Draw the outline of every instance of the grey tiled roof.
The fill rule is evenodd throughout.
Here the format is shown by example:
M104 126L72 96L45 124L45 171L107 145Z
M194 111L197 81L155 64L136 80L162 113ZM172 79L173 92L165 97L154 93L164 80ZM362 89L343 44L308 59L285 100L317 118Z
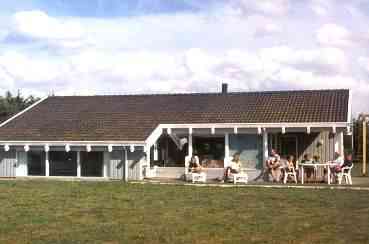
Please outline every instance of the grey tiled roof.
M341 90L274 91L266 92L253 92L218 94L214 93L190 94L135 95L105 96L54 96L50 97L4 126L0 130L0 141L85 141L144 141L157 125L161 123L284 123L311 122L347 122L349 90Z

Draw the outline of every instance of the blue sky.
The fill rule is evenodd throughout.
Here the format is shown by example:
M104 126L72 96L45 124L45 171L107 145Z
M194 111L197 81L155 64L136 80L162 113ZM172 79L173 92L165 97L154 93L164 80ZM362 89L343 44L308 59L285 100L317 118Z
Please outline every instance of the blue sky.
M364 0L341 1L337 0L223 0L135 0L15 0L2 1L0 11L0 94L8 90L15 91L19 89L25 94L44 96L51 93L59 95L82 94L113 94L179 92L219 92L221 82L228 82L231 91L337 88L350 88L354 95L354 112L369 111L369 32L368 25L369 2Z
M172 13L186 11L200 11L207 8L209 5L213 5L220 1L208 0L197 1L185 0L76 0L25 0L21 1L7 1L3 3L1 12L8 13L12 13L18 11L28 11L36 9L46 12L54 16L65 16L88 17L110 18L114 17L133 16L149 14Z

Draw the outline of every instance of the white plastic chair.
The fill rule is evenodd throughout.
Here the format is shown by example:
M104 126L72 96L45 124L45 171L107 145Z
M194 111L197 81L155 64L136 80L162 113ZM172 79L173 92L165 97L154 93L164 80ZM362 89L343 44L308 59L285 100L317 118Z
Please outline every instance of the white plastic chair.
M289 176L293 177L292 178L295 182L296 184L297 182L297 176L295 168L292 168L292 171L288 170L288 168L283 168L284 174L284 176L283 183L286 184Z
M199 173L191 172L190 171L190 164L191 156L186 156L185 159L185 173L184 175L185 181L192 181L192 183L201 182L205 183L206 182L207 174L204 172ZM198 161L198 158L197 159Z
M206 183L206 180L207 176L205 172L200 172L202 173L190 173L189 176L191 179L193 184L194 183L199 182Z
M342 182L342 179L345 178L345 183L348 184L352 185L352 182L351 171L354 165L353 164L349 167L345 167L341 168L341 173L340 171L337 175L338 179L338 182L341 186Z
M247 184L248 182L248 174L245 172L241 171L240 173L234 173L232 174L233 178L233 183L235 184L239 183L243 183Z

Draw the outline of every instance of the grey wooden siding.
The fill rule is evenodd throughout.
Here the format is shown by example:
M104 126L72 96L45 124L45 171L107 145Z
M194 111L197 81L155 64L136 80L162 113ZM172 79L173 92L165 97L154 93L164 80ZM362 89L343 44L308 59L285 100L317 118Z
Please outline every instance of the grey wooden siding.
M3 151L0 151L0 177L15 177L16 175L16 165L17 161L16 156L16 151L14 150L12 150L7 152Z
M104 153L104 162L107 166L107 176L112 179L121 180L125 178L125 150L115 150L111 153L107 152ZM127 154L127 170L128 168L127 177L128 180L140 180L142 176L142 166L145 162L145 154L141 151L136 151L132 153L128 149Z
M138 180L142 179L142 172L143 168L142 167L145 162L145 153L142 151L136 151L132 153L133 152L128 151L127 153L128 157L128 180Z
M258 169L262 168L262 137L258 135L252 134L233 134L229 136L229 148L230 156L233 156L236 152L240 152L240 157L243 165L241 166L248 168L253 168Z
M304 155L307 154L311 157L315 156L319 156L320 160L324 162L331 160L333 160L334 156L334 134L327 132L322 132L318 133L313 133L309 134L305 133L295 133L277 134L272 136L273 145L270 146L280 151L282 150L280 143L282 137L287 136L297 136L298 152L297 158L300 162L302 160ZM295 154L294 152L290 154Z
M124 175L124 171L125 155L123 150L114 150L114 151L110 153L105 151L104 156L104 161L107 160L107 166L108 170L107 174L109 178L122 180Z

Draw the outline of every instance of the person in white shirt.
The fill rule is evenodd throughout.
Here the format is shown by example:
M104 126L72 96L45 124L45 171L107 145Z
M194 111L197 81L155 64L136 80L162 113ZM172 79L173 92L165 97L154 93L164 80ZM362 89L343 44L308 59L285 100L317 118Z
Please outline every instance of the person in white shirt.
M201 165L199 161L199 157L195 154L197 153L195 151L191 158L189 164L190 172L195 173L201 173L203 171L203 167Z
M344 164L344 159L342 155L338 152L335 152L335 159L331 162L333 163L339 165L337 166L342 166L343 162Z
M270 173L272 176L274 182L278 182L280 181L281 171L280 167L281 169L280 157L278 153L277 153L275 149L272 149L271 151L271 155L268 159L266 163L267 168Z
M335 180L337 177L337 173L341 171L340 170L342 166L344 163L344 158L339 152L335 152L334 160L330 163L334 164L330 167L331 171L331 175L333 176L333 180ZM325 171L324 174L326 173Z
M241 168L240 153L238 153L238 152L234 154L231 164L225 170L224 174L223 181L227 182L231 173L236 174L241 172Z

